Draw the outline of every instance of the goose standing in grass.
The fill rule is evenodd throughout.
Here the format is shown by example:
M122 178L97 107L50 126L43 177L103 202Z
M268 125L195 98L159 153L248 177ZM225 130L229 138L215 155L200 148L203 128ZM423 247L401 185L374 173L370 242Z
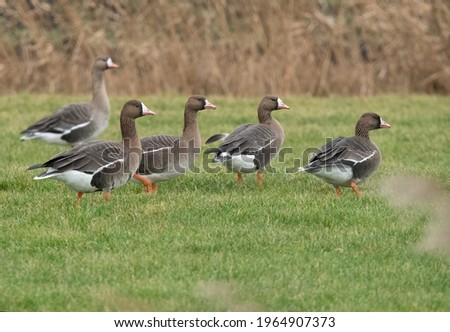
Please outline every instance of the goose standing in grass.
M272 112L276 110L289 108L280 98L273 96L265 96L260 103L257 112L259 124L245 124L238 127L230 134L216 134L208 139L204 144L210 144L216 141L225 138L219 147L206 150L205 154L215 153L214 162L219 163L224 163L228 169L237 174L238 184L243 185L242 173L248 173L257 172L258 185L262 187L262 173L265 167L278 153L284 141L285 136L283 128L278 121L272 118Z
M67 144L76 145L95 138L106 129L109 119L110 109L110 105L104 80L104 70L119 67L109 58L100 57L95 60L92 72L92 92L93 96L91 102L72 103L61 108L54 113L38 121L21 132L22 135L21 140L39 139L51 144Z
M355 129L355 136L349 137L339 137L327 143L314 153L310 159L308 164L298 169L314 175L333 185L339 197L342 193L341 186L350 187L359 198L361 194L358 189L357 184L362 182L373 175L378 168L381 162L381 154L379 148L369 139L369 131L384 128L391 128L391 126L386 122L376 113L364 113L356 124Z
M214 109L217 107L211 103L203 96L193 95L186 101L184 112L184 128L181 136L161 134L143 138L141 141L143 153L140 165L138 170L134 177L133 182L140 182L144 184L146 192L156 193L157 189L157 182L173 179L178 176L185 173L194 166L194 162L200 153L202 143L197 121L197 112L206 109Z
M135 123L135 119L142 116L155 114L141 102L136 100L130 100L123 107L120 117L120 124L122 136L122 144L115 142L104 141L90 142L76 146L70 150L58 154L48 161L29 167L29 170L40 168L48 168L45 172L35 177L36 180L51 178L60 181L64 183L73 190L77 192L77 202L79 202L83 194L87 192L103 191L105 199L110 199L110 191L125 184L138 169L141 157L142 150L140 141L137 134Z

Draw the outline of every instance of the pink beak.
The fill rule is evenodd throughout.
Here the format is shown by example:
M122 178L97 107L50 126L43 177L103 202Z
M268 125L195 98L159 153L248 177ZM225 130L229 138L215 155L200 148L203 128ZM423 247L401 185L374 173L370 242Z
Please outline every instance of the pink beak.
M143 116L150 115L156 115L156 113L150 110L147 106L142 103L142 114Z
M207 109L216 109L216 106L208 101L209 100L205 100L205 104L204 108Z
M387 129L391 128L391 125L390 125L381 118L380 117L381 125L380 123L380 128L387 128Z
M284 104L280 98L278 98L277 102L278 106L277 104L277 109L290 109L290 107L288 105Z
M108 68L117 68L120 66L118 65L117 64L113 62L111 58L108 58L107 60L107 64Z

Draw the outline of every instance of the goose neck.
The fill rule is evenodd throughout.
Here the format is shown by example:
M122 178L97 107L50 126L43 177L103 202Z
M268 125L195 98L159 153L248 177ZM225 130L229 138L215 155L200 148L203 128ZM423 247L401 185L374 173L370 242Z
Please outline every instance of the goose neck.
M186 110L184 114L184 124L182 137L186 140L188 141L194 139L194 141L196 141L200 142L201 140L199 132L198 124L197 119L197 112L188 110Z
M364 137L362 138L370 139L369 136L369 131L368 127L364 123L358 122L355 127L355 136Z

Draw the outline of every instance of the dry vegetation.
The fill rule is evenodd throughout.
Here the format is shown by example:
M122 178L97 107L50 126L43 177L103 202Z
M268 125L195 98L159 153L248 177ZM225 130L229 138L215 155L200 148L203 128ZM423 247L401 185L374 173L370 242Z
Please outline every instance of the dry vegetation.
M371 95L383 93L432 93L449 94L450 87L450 2L445 0L390 1L354 0L343 1L335 0L310 1L304 0L263 0L259 1L217 0L166 1L162 0L135 1L129 0L79 1L56 0L0 0L0 94L24 91L29 92L88 93L90 85L90 69L93 58L98 55L111 55L116 62L122 64L122 70L107 75L110 93L121 94L194 93L257 96L270 92L282 94L306 94L320 96L332 94L355 95Z

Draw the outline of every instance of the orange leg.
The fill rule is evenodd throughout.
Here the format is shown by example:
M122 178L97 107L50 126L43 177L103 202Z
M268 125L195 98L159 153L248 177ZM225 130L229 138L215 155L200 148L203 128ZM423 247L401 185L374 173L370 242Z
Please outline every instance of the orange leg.
M142 183L143 183L145 190L145 192L150 193L156 192L156 188L155 190L156 185L152 184L152 183L149 179L145 178L140 175L136 173L132 176L136 179Z
M341 196L342 192L342 189L339 187L334 188L336 189L336 194L338 197Z
M262 172L258 172L257 175L257 182L259 187L262 187Z
M83 195L83 192L77 192L76 200L76 204L79 204Z
M105 200L109 201L108 200L112 197L111 196L110 192L104 192L104 196Z
M238 185L241 186L243 185L243 182L242 173L238 172L237 175Z
M152 183L151 185L152 191L153 193L157 193L157 184L156 183Z
M359 191L357 186L355 182L353 180L350 185L352 189L356 195L357 197L361 197L362 195Z

